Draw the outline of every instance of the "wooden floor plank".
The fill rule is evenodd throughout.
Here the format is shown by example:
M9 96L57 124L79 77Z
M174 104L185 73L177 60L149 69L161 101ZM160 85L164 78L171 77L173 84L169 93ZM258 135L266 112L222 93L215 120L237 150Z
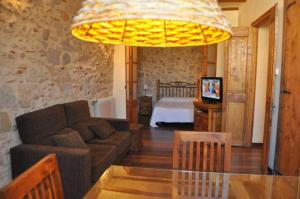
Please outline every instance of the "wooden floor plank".
M138 152L132 152L128 154L120 164L122 165L142 167L153 168L159 168L172 169L172 148L173 134L175 130L192 130L192 125L165 125L158 128L143 127L142 131L143 135L143 145L142 149ZM260 166L262 154L262 145L255 145L250 148L240 147L232 147L232 172L235 173L261 174Z

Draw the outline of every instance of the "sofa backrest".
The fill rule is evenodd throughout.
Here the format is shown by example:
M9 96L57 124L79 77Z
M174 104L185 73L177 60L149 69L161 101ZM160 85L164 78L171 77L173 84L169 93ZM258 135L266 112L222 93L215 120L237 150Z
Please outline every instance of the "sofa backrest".
M65 111L63 105L56 105L21 115L16 118L16 122L20 137L23 143L28 144L41 144L50 143L49 139L51 135L56 134L57 132L67 128L67 123Z
M67 103L64 104L67 121L68 126L73 126L76 122L87 120L91 118L89 108L88 101L84 100L79 100L81 101L78 101Z

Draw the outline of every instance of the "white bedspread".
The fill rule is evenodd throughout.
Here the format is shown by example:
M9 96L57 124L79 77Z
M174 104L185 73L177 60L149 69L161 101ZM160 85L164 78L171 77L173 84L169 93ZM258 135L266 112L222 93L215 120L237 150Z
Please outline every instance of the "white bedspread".
M150 123L151 128L152 127L159 127L155 124L158 122L175 123L193 123L194 121L194 108L193 104L194 98L174 98L164 97L156 103L155 107L153 111Z

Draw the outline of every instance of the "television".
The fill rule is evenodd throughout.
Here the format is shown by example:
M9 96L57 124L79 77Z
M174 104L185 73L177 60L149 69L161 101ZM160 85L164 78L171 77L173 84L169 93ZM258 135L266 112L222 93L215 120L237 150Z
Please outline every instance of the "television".
M222 101L223 89L223 83L222 78L218 77L202 77L201 80L201 97L203 102L208 103L221 103Z

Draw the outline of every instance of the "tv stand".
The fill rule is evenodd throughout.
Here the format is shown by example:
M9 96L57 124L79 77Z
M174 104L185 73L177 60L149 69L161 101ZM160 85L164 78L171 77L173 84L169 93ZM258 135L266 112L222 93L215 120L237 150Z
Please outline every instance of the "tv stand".
M214 101L206 100L202 100L202 103L207 104L222 104L222 103Z
M214 104L204 102L200 100L195 100L194 103L194 130L199 131L219 132L221 131L222 121L222 103L212 103Z

